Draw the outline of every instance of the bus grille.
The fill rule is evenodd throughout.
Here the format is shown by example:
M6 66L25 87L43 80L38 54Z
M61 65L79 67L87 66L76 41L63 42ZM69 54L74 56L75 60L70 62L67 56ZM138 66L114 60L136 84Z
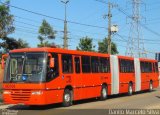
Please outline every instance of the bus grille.
M11 96L12 100L17 101L29 101L29 99L31 95L31 90L14 90L12 91L11 92Z

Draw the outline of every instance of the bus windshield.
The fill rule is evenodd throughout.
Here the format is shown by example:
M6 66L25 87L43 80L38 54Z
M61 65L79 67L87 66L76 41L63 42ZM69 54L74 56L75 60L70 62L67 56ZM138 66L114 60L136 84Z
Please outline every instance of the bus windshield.
M5 72L4 82L30 82L28 83L37 82L43 82L45 81L46 67L46 53L11 53L9 57L7 62L7 66Z

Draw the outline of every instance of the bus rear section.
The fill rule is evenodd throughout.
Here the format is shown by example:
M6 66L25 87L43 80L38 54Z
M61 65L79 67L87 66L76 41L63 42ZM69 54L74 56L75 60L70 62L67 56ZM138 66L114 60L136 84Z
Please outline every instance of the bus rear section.
M128 93L128 95L132 95L134 91L135 92L146 90L148 90L152 91L154 89L152 88L157 88L159 85L159 77L158 68L158 64L156 60L148 59L144 59L134 58L123 56L115 56L111 55L110 60L111 58L111 85L112 83L111 91L111 95L119 94L124 93Z
M144 59L140 59L141 76L141 90L147 90L149 86L149 90L153 90L151 89L155 88L159 86L159 78L158 65L157 61L153 60Z

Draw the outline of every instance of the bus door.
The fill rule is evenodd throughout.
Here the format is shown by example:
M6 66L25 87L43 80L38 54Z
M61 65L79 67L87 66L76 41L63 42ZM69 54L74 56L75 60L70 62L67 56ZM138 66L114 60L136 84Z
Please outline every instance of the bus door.
M73 60L74 64L73 62L74 66L74 75L73 80L74 78L73 82L74 80L74 86L73 84L74 90L74 99L76 100L81 99L82 90L81 86L82 88L82 73L81 64L81 60L80 56L74 56L74 62Z

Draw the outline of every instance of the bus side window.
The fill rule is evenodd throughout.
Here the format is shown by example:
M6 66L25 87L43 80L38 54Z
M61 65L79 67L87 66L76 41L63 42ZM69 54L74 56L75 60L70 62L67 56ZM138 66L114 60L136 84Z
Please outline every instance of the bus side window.
M73 73L72 60L72 55L68 55L64 54L62 56L62 67L63 73Z
M153 69L154 74L156 71L155 63L152 63Z
M83 56L81 57L82 61L81 64L82 62L82 72L85 73L90 73L91 71L91 61L90 63L91 59L90 61L90 56Z
M58 54L52 54L52 56L54 59L54 65L55 63L54 68L50 68L50 64L49 66L50 62L50 58L48 56L47 67L47 76L46 80L47 82L52 80L58 77L59 75L59 65L58 67L59 63L58 58Z
M159 73L157 72L159 72L158 63L156 61L155 66L155 72Z
M75 60L75 71L76 73L80 73L80 58L79 57L75 57L74 62Z

